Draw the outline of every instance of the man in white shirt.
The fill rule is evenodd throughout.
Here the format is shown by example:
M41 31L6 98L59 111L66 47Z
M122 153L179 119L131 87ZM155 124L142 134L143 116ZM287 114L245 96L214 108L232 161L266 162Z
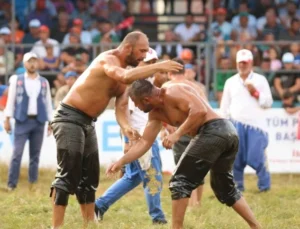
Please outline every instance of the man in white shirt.
M111 186L110 186L102 196L95 201L95 212L98 218L102 221L104 213L109 209L109 207L123 196L143 182L144 191L147 202L149 214L151 216L153 224L166 224L167 222L161 206L160 195L162 188L162 166L158 143L156 140L153 144L151 149L143 156L137 160L130 163L125 166L125 174ZM148 114L142 111L134 105L133 101L129 98L128 107L130 114L129 120L132 127L138 131L142 135L148 121ZM156 51L150 48L146 55L143 65L148 65L156 62L158 59ZM124 146L124 152L125 154L133 143L125 136L123 136ZM153 83L153 77L147 79Z
M40 40L36 42L35 43L31 51L32 52L36 54L39 58L43 58L47 56L46 47L44 47L48 44L52 45L53 47L53 53L54 57L58 57L60 53L60 46L58 42L59 41L53 40L55 39L50 38L50 31L48 27L44 25L42 25L39 29L39 34Z
M270 88L268 82L265 77L252 71L253 63L253 56L250 50L243 49L237 52L236 60L238 73L230 78L226 81L220 107L220 111L226 118L230 118L234 124L238 132L240 143L238 152L234 164L234 178L238 187L242 192L244 189L244 168L248 165L255 170L258 177L258 187L260 191L268 191L270 188L270 174L268 170L265 150L268 144L268 139L267 132L260 127L264 126L261 124L264 120L260 118L266 108L270 108L273 102Z
M14 75L10 78L10 82L6 107L4 111L6 118L4 122L4 127L7 133L11 133L11 128L10 119L15 118L14 139L14 148L9 170L7 191L11 191L17 187L19 177L21 160L25 144L28 138L30 142L29 156L30 154L29 171L29 183L32 185L38 181L38 169L40 153L43 140L45 123L51 120L52 116L52 104L49 84L47 80L38 74L38 58L36 54L28 52L24 55L23 60L24 66L26 70L25 74ZM48 134L51 133L50 128L48 128Z
M185 22L180 24L176 26L174 31L175 33L178 37L180 41L185 42L192 42L197 40L197 35L201 32L200 29L199 25L197 25L194 21L193 15L186 15L185 20Z

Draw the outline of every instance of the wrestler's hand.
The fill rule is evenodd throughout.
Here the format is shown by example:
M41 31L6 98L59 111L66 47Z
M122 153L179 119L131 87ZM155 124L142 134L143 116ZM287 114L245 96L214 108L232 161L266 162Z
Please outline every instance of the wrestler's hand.
M141 136L140 136L139 132L131 127L127 127L123 129L122 128L122 133L127 137L128 137L130 141L134 141L138 140Z
M183 65L182 65L179 63L175 61L169 60L165 60L167 61L164 61L157 63L159 66L160 71L165 72L177 72L183 69Z
M106 173L106 175L110 177L111 176L118 172L119 171L120 171L123 166L122 162L121 164L120 161L118 161L113 163L107 168Z
M171 149L174 144L179 140L180 136L175 132L169 135L164 138L162 144L163 144L163 148L164 147L167 149Z

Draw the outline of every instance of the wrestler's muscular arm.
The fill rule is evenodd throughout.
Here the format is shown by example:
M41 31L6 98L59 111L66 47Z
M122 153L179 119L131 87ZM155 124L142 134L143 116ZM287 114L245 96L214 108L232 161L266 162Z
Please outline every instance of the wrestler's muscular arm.
M116 56L111 55L107 55L105 61L102 61L103 67L106 74L108 76L118 81L126 84L130 84L135 81L135 80L148 78L150 76L159 71L163 71L167 72L172 71L177 71L181 70L183 66L180 64L174 61L169 61L171 60L156 63L151 65L144 66L140 66L135 68L129 69L125 69L121 67L116 65L119 61Z
M163 146L168 149L171 149L172 145L179 140L180 137L191 132L195 130L195 127L198 127L203 124L203 122L207 113L207 109L203 102L195 92L186 88L181 88L180 93L178 93L178 88L175 86L167 89L166 95L168 99L168 103L172 106L175 106L179 110L185 113L188 113L187 119L184 121L174 133L167 136L163 139Z
M106 172L108 174L113 173L119 171L122 167L122 166L135 160L139 158L148 151L151 147L161 129L161 122L158 120L151 118L151 111L149 114L149 119L146 127L144 131L143 135L130 149L125 155L116 162L109 166L109 167Z

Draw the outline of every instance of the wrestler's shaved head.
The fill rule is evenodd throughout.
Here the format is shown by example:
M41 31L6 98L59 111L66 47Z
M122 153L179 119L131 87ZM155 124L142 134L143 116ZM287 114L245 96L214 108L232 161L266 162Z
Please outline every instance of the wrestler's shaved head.
M126 54L125 60L126 64L134 67L138 66L139 62L143 61L143 60L146 56L147 51L148 53L149 48L149 44L148 37L143 33L139 31L135 31L126 35L121 44L120 43L120 48L124 50L125 50Z

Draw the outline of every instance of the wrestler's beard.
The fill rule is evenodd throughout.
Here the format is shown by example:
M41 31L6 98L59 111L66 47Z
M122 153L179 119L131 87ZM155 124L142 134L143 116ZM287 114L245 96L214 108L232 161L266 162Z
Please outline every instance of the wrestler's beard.
M143 60L139 60L134 57L133 52L131 52L126 58L125 60L127 65L134 67L137 67L140 61L141 61Z

